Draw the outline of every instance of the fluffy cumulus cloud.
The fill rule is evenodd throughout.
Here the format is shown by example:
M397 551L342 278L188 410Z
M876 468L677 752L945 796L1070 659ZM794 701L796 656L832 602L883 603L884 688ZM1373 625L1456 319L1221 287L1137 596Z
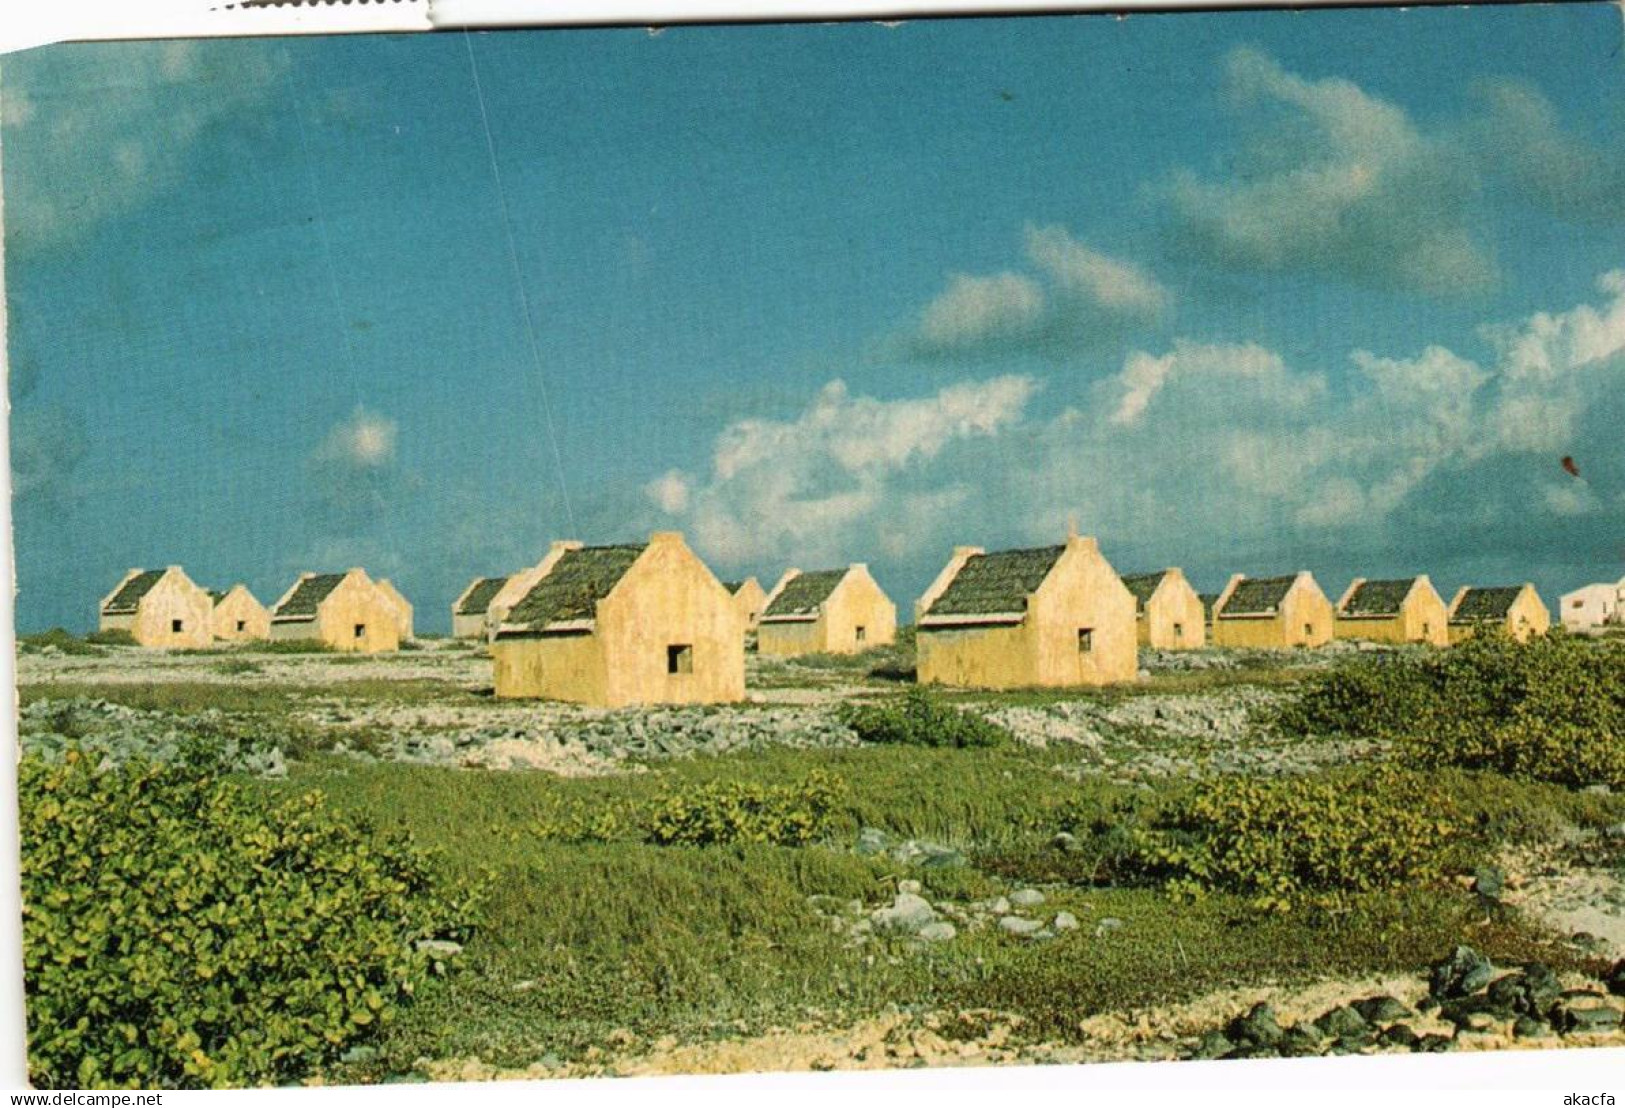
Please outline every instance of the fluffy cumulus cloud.
M395 421L358 405L350 418L334 426L313 453L313 459L320 465L366 471L383 469L394 461L398 428Z
M1054 414L1038 415L1029 403L1037 386L1026 377L1003 377L897 401L854 396L832 383L794 420L737 422L718 437L709 475L669 473L648 485L649 501L692 532L701 551L730 566L779 559L807 562L867 557L898 559L941 553L953 541L1053 542L1070 514L1136 562L1208 564L1328 547L1427 560L1422 531L1459 549L1468 531L1505 545L1512 535L1590 526L1625 511L1625 466L1615 443L1625 395L1625 270L1603 276L1594 301L1483 330L1488 357L1471 358L1437 344L1399 352L1352 351L1341 367L1301 366L1258 344L1176 341L1162 351L1133 351L1114 375L1085 384ZM1562 471L1565 455L1579 462L1580 478Z
M909 353L927 358L962 357L1017 352L1060 353L1096 345L1121 335L1127 326L1156 320L1170 304L1170 295L1151 273L1135 263L1106 255L1079 241L1063 226L1028 226L1024 232L1024 271L1009 270L987 275L951 274L945 289L923 309L904 342Z
M729 567L772 559L842 560L857 546L894 551L962 504L969 475L953 465L955 448L973 440L994 438L1019 422L1037 386L1029 377L1005 376L981 382L948 386L928 396L890 400L853 395L841 381L829 382L797 417L784 420L746 419L724 428L715 443L709 472L698 476L671 471L651 482L645 490L651 506L689 531L697 550Z
M1245 48L1232 51L1225 64L1230 95L1253 127L1253 144L1235 155L1227 173L1215 180L1180 170L1166 188L1181 244L1215 264L1252 270L1321 272L1375 286L1436 293L1476 290L1494 283L1498 273L1491 248L1474 233L1469 216L1479 180L1465 148L1450 135L1425 133L1404 109L1340 78L1311 79L1288 71L1262 52Z
M398 427L395 420L359 405L350 416L332 427L306 458L310 521L321 540L352 541L368 535L383 526L417 484L417 478L400 466L397 455Z
M177 41L60 46L7 60L3 119L8 160L19 168L6 178L7 249L23 253L73 242L108 219L124 215L191 172L190 150L207 127L236 125L237 115L264 102L284 85L285 54L254 43L225 44Z

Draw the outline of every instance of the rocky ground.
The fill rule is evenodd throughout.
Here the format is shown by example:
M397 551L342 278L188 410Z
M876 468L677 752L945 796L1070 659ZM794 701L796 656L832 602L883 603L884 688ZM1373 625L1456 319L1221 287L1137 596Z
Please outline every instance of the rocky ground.
M357 758L498 769L537 769L569 776L627 771L648 759L734 752L773 745L797 748L853 746L857 739L837 718L838 705L857 696L882 697L896 693L895 681L865 681L862 666L799 664L750 656L750 698L743 704L713 707L606 710L553 702L496 700L490 696L490 660L466 644L442 642L390 656L283 655L228 650L191 654L104 648L96 655L65 654L51 647L25 651L19 658L19 683L27 688L104 686L110 695L32 701L22 712L24 742L47 750L70 738L132 753L165 756L191 731L230 739L244 769L280 773L297 732L300 749L334 749ZM1272 736L1258 722L1284 695L1277 690L1239 683L1203 693L1144 693L1119 700L1088 694L1036 704L972 705L1030 745L1076 747L1080 758L1062 771L1130 779L1211 773L1292 773L1369 756L1369 743L1285 741ZM291 691L274 712L231 712L206 707L186 713L121 706L118 688L230 685L249 692ZM1241 652L1147 653L1148 672L1256 666L1259 659ZM389 686L417 682L444 686L447 694L392 698Z
M673 1037L642 1043L627 1031L570 1063L547 1057L523 1069L503 1069L472 1058L418 1061L418 1079L473 1080L777 1071L866 1070L907 1067L1036 1064L1557 1048L1625 1045L1620 1022L1625 986L1625 961L1599 976L1557 975L1538 963L1498 968L1468 947L1460 947L1419 974L1325 981L1292 988L1264 985L1218 992L1186 1003L1141 1011L1096 1015L1080 1019L1074 1042L1034 1042L1022 1034L1020 1018L989 1010L918 1013L892 1011L851 1026L827 1027L813 1021L756 1035L680 1045Z

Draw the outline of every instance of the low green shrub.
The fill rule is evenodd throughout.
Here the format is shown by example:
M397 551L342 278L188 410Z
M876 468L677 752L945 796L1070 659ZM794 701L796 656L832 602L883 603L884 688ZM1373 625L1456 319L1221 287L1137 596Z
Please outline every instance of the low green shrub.
M315 794L271 801L226 781L206 762L167 766L139 763L98 769L98 758L71 751L58 763L25 758L20 767L24 954L31 1082L42 1087L223 1087L296 1081L377 1031L423 986L433 967L419 940L463 937L470 903L433 882L425 858L404 837L377 838L366 821L333 816Z
M1526 779L1575 786L1599 784L1625 788L1625 645L1585 640L1557 631L1521 644L1502 633L1486 630L1451 650L1338 668L1313 680L1303 694L1281 712L1276 724L1293 733L1343 733L1391 740L1411 764L1426 768L1449 766L1490 770Z
M578 843L639 842L662 846L701 846L749 843L798 847L825 837L831 832L844 787L837 778L816 769L797 781L779 784L745 780L716 780L678 784L643 802L627 799L563 802L531 827L541 839Z
M862 741L872 743L961 748L1002 746L1012 740L1008 731L983 717L942 703L924 689L916 687L909 690L901 697L882 702L848 702L841 706L839 717L842 723L853 730Z
M105 646L132 646L137 645L131 631L121 629L97 630L86 635L84 641L89 644Z
M260 640L240 647L241 650L262 654L286 655L325 654L336 653L331 646L322 640L312 639L299 639L297 640Z
M1313 778L1221 778L1197 786L1163 806L1135 836L1129 864L1145 876L1163 880L1171 893L1189 898L1219 891L1244 895L1260 910L1285 911L1306 903L1333 908L1349 895L1438 880L1459 865L1462 831L1452 800L1419 774L1391 766L1382 766Z
M248 659L240 658L229 658L217 663L211 667L214 671L225 675L234 676L253 674L263 672L261 665Z

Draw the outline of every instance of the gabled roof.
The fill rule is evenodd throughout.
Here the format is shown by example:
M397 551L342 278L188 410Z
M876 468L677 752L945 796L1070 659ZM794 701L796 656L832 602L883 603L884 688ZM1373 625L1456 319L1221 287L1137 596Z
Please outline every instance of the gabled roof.
M223 591L211 589L207 591L214 606L218 606L228 595L228 591Z
M1403 579L1371 580L1360 583L1347 598L1338 613L1339 617L1366 618L1391 617L1399 615L1404 601L1416 584L1417 577Z
M1220 594L1216 593L1199 593L1198 596L1203 606L1205 615L1211 619L1214 607L1218 600Z
M816 617L820 606L827 600L850 570L840 569L799 573L791 578L767 606L760 618L764 621L810 619Z
M490 604L506 584L510 578L504 576L478 578L466 592L454 613L461 616L482 615L488 612Z
M1066 549L1064 545L970 555L954 578L932 604L926 614L932 616L948 616L999 615L1025 612L1026 598L1037 590Z
M1121 581L1135 598L1137 612L1142 611L1164 579L1168 574L1168 569L1151 573L1138 573L1121 576Z
M1218 617L1271 614L1276 611L1297 579L1296 574L1271 578L1245 578L1238 582L1224 606L1218 613Z
M565 551L554 565L508 613L507 622L538 631L550 624L595 618L597 604L611 592L647 547L641 544L573 548Z
M347 574L313 574L302 579L293 592L275 609L273 619L310 619L315 617L319 604L329 596L346 578Z
M1504 619L1522 591L1522 586L1467 588L1450 614L1450 622L1457 623Z
M741 579L736 581L725 581L721 582L723 586L730 594L735 593L747 583Z
M166 570L143 570L129 578L105 604L102 610L105 614L118 615L135 613L141 600L158 582L164 575Z

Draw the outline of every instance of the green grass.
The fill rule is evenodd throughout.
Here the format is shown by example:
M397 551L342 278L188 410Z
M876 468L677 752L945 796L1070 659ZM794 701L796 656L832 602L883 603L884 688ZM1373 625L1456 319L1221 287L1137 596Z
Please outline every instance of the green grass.
M54 628L47 631L17 636L17 646L24 652L51 647L64 654L88 656L101 656L107 653L102 647L87 641L61 628Z
M1507 916L1489 917L1455 886L1404 889L1356 898L1342 914L1266 916L1223 894L1185 905L1150 887L1090 887L1101 875L1087 851L1106 847L1126 808L1156 800L1154 794L1099 782L1074 783L1053 772L1065 751L867 748L830 751L777 750L666 762L644 774L567 780L541 773L490 773L329 760L298 766L292 780L258 788L322 790L333 804L411 831L452 875L472 878L487 866L497 875L483 927L468 947L462 969L388 1032L379 1061L359 1077L407 1069L414 1058L477 1056L500 1065L526 1065L547 1052L571 1058L622 1027L640 1038L706 1039L811 1019L837 1026L897 1005L913 1009L991 1007L1023 1016L1031 1036L1067 1038L1087 1014L1170 1002L1231 985L1417 969L1463 940L1504 961L1538 956L1562 967L1574 961ZM819 769L845 783L834 833L814 847L660 847L631 842L572 844L545 841L527 829L562 801L588 806L647 801L675 787L715 780L786 783ZM1071 910L1085 926L1048 944L1031 945L988 930L918 951L883 946L849 949L805 904L812 893L882 904L903 875L920 877L933 899L981 899L1033 881L1047 884L1046 912ZM1445 774L1444 787L1476 804L1487 835L1542 837L1568 821L1592 825L1619 817L1621 801L1480 776ZM959 846L971 856L969 866L906 871L887 858L859 856L847 848L864 825ZM1047 844L1063 824L1085 839L1085 853L1060 855ZM1125 921L1122 929L1097 939L1092 925L1108 915Z

